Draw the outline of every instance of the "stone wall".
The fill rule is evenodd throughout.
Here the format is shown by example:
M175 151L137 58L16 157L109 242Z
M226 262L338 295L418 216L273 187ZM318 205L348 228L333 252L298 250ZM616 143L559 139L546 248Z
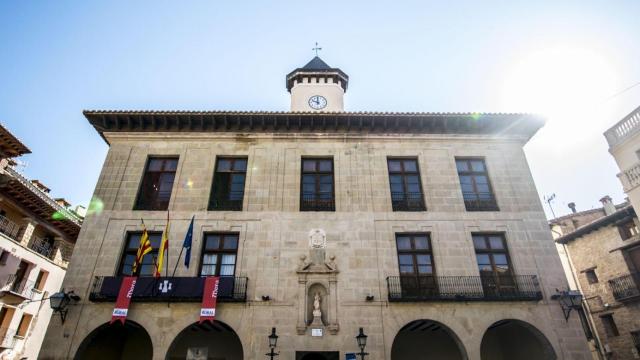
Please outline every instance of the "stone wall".
M481 339L486 329L501 319L519 319L536 327L549 339L559 359L589 359L589 354L581 325L575 316L566 323L558 303L549 299L556 290L567 285L522 148L524 139L491 139L473 136L417 136L223 134L105 134L112 144L94 194L104 205L103 211L87 216L74 251L64 287L82 295L82 302L70 310L66 324L52 323L43 352L49 360L71 357L87 334L110 319L113 303L90 303L88 299L94 276L112 276L116 274L127 231L140 230L141 216L150 229L162 231L167 214L163 211L132 211L148 155L180 155L171 201L170 265L176 261L191 215L196 215L191 269L179 266L176 276L197 276L202 236L207 231L234 231L240 234L236 275L249 277L247 303L219 303L217 318L235 329L242 342L246 359L262 359L267 351L267 336L273 326L278 329L280 360L294 359L296 350L355 352L357 329L363 326L369 337L368 351L373 359L389 359L394 338L403 325L420 318L438 321L450 328L461 339L470 360L479 360ZM395 232L430 232L438 275L478 275L471 232L504 232L516 274L539 276L544 298L541 302L450 302L388 303L386 276L398 276ZM321 338L298 334L298 312L308 296L300 296L298 271L301 255L309 255L309 230L322 228L326 233L326 254L335 256L337 273L335 318L339 327L334 335L327 332ZM154 358L163 359L176 334L198 319L199 304L172 304L132 303L128 318L144 326L153 340ZM216 155L248 155L248 165L243 212L207 212ZM334 160L336 212L299 212L301 156L332 156ZM418 156L427 212L391 212L386 156ZM454 161L455 156L485 156L500 212L466 212ZM261 296L268 295L272 300L263 302ZM366 295L373 295L374 301L366 301Z
M640 238L636 236L623 241L616 225L609 225L570 242L566 246L575 270L582 291L591 311L593 322L601 342L608 345L614 355L613 359L635 359L639 358L631 337L630 331L640 331L640 302L619 303L614 297L608 281L630 273L620 248L634 243L640 246ZM619 336L607 336L600 317L607 314L611 314L619 331ZM593 269L598 277L598 283L589 284L584 271L587 269Z

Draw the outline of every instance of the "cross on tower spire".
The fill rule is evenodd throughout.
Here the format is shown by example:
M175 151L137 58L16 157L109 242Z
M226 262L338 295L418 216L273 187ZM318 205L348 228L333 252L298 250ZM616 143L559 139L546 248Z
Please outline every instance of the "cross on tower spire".
M317 45L319 45L318 42L315 42L315 47L311 50L315 51L315 55L318 56L318 51L322 50L322 48Z

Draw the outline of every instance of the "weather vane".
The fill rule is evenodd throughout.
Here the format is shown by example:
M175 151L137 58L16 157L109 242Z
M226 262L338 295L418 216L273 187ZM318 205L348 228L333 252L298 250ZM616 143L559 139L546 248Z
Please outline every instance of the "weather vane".
M322 50L322 48L317 45L319 45L318 42L315 42L315 47L311 50L315 51L316 56L318 56L318 51Z

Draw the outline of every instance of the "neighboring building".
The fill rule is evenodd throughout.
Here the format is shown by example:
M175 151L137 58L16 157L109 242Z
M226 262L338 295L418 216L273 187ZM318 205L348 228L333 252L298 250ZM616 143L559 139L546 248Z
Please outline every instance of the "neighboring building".
M606 139L609 145L609 151L613 156L621 172L618 175L623 187L624 192L628 195L632 206L638 210L640 207L640 106L604 133Z
M569 272L568 277L583 295L583 307L586 313L585 322L592 332L586 331L592 342L594 352L600 352L600 359L640 359L640 278L636 275L640 268L640 238L638 228L639 222L634 210L628 202L614 206L610 197L606 196L600 200L604 203L602 208L570 214L550 221L550 225L562 256L566 256L563 263L568 264Z
M31 152L5 128L0 125L0 359L37 359L52 312L47 300L48 296L60 290L67 266L75 241L80 230L81 218L65 206L60 205L63 199L54 200L48 195L49 189L37 180L29 181L14 168L14 158Z
M349 77L315 57L310 63L286 76L293 112L254 112L84 111L85 116L110 146L94 195L103 205L102 211L87 215L63 287L81 295L82 300L69 311L66 323L51 322L41 356L46 359L263 359L269 350L267 336L277 328L279 360L339 359L358 351L355 338L361 326L368 336L367 359L536 359L591 359L580 321L575 315L565 320L561 305L550 297L568 287L522 147L544 123L532 115L514 114L345 112L342 104ZM130 274L142 228L140 218L150 231L154 252L145 258L125 325L109 324L122 277ZM196 216L189 269L178 263L176 277L149 278L168 211L171 220L169 262L174 268L191 218ZM198 324L204 279L207 275L221 275L215 323Z

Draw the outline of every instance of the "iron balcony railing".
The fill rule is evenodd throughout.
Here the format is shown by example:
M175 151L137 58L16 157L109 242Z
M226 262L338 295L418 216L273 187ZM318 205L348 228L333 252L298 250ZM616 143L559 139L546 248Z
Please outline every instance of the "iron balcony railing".
M320 196L315 194L302 194L300 202L300 211L335 211L335 201L333 197L329 198L320 198Z
M507 275L485 276L422 276L391 276L387 277L388 291L388 300L394 302L439 301L536 301L542 299L542 294L537 277L533 275Z
M392 192L391 195L392 205L393 211L425 211L426 209L424 198L423 194L420 192L416 193L396 192Z
M50 259L53 257L54 252L54 248L53 246L43 239L35 236L34 235L30 245L29 244L29 248L38 253Z
M26 299L33 299L33 290L36 282L30 281L23 277L17 277L16 274L10 274L6 279L0 291L9 292L15 295L22 297Z
M138 277L131 301L138 302L201 302L204 289L204 277ZM227 302L246 302L248 277L221 276L218 289L218 301ZM123 277L103 276L97 276L94 280L89 299L94 302L112 302L116 300Z
M474 193L463 193L465 205L467 211L498 211L499 209L496 201L492 193Z
M16 331L17 330L4 327L0 327L0 348L9 349L13 348L15 346L16 338L15 340Z
M229 193L222 194L226 196L222 197L222 196L211 199L209 206L209 210L228 211L242 211L243 204L243 200L244 192L229 192Z
M614 298L619 301L625 301L640 298L640 273L635 272L630 274L609 280L609 285L612 290Z
M0 233L2 233L15 240L19 240L18 237L20 230L20 226L7 218L7 217L0 215Z

